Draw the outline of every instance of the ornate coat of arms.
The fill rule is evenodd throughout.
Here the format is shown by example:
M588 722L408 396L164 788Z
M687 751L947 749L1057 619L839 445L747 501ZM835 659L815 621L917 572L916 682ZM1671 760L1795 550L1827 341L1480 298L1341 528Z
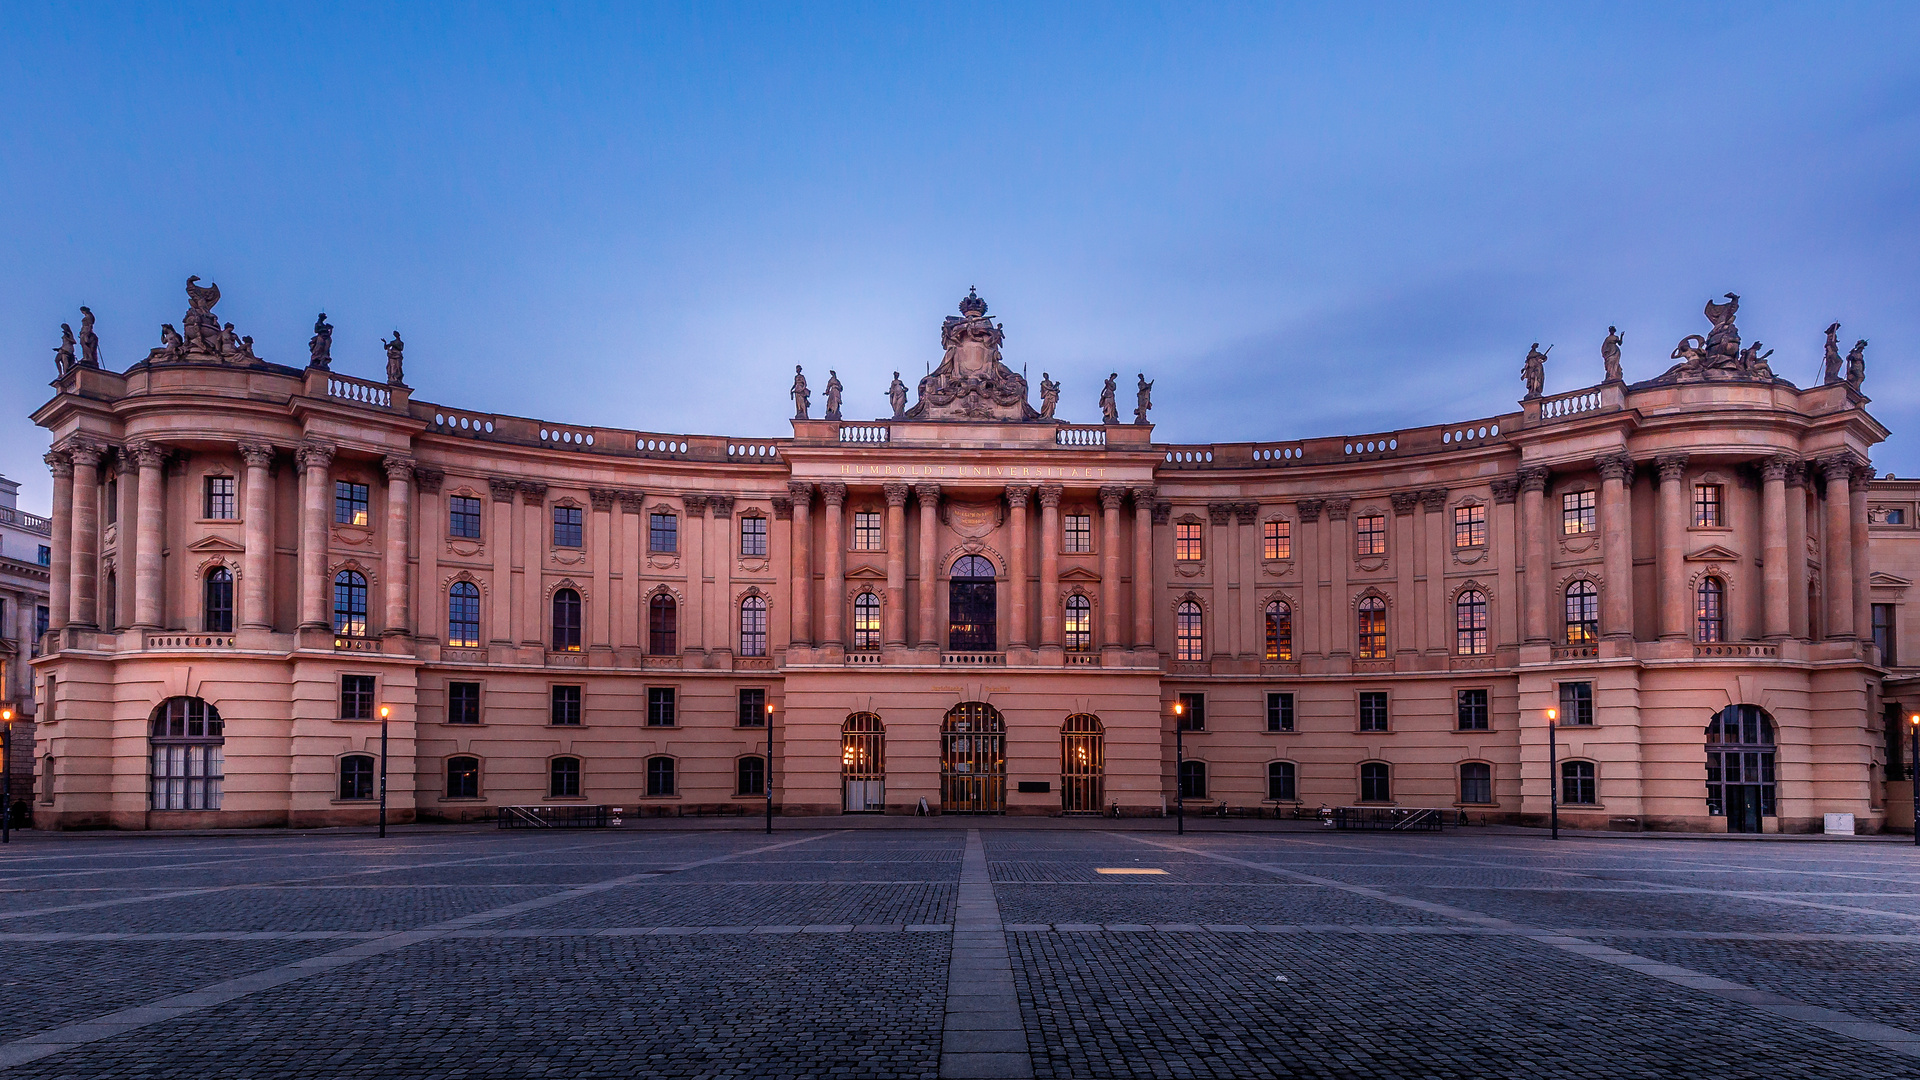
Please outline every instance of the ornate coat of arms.
M919 402L905 415L912 420L945 420L1022 421L1039 419L1040 413L1028 404L1028 381L1001 362L1000 347L1005 338L1003 327L986 318L987 304L972 289L959 305L960 316L947 316L940 329L944 353L941 365L919 382Z

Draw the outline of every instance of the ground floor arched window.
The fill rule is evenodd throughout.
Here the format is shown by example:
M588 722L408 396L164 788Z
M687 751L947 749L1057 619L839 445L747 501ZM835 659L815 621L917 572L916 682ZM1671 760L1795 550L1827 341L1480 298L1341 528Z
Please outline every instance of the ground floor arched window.
M942 723L942 812L1000 813L1005 811L1006 768L1004 720L998 710L983 702L961 702L948 711Z
M1104 730L1101 721L1094 715L1082 713L1069 716L1062 726L1062 811L1071 814L1097 813L1101 810L1104 796Z
M198 697L173 697L155 709L151 723L151 805L153 810L218 810L222 806L224 772L224 724L216 708Z
M338 797L342 800L372 800L376 794L376 762L374 756L363 754L350 754L339 759L339 776Z
M869 712L858 712L848 716L843 723L842 742L843 808L845 812L881 812L885 806L885 782L884 727L879 715Z
M1715 714L1705 733L1708 813L1727 818L1729 832L1761 832L1763 817L1776 815L1775 734L1771 716L1754 704L1734 704Z
M1360 802L1391 802L1390 768L1386 762L1366 762L1360 766Z

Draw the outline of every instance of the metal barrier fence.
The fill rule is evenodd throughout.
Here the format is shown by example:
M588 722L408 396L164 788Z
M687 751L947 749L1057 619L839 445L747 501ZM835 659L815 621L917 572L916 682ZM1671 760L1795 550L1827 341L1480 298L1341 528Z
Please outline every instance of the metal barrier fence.
M1347 807L1332 808L1332 824L1337 829L1397 831L1441 831L1447 824L1460 825L1462 821L1458 811L1426 808L1374 807Z
M498 826L502 829L525 828L604 828L610 825L612 818L610 808L604 805L563 805L559 806L502 806L498 808Z

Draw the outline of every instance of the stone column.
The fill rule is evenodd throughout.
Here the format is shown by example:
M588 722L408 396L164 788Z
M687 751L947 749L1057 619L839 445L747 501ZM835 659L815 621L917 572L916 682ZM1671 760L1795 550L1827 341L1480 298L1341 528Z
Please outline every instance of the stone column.
M444 543L447 516L440 497L445 473L439 469L416 465L414 469L414 487L418 499L413 532L418 565L410 595L415 635L444 642L446 638L446 603L439 590L438 559Z
M1852 577L1850 593L1853 605L1853 625L1857 636L1864 641L1872 641L1872 626L1870 600L1870 538L1868 528L1868 488L1873 477L1873 469L1870 463L1861 463L1856 467L1849 490L1849 503Z
M791 616L790 645L811 646L814 642L812 611L811 522L812 484L804 481L789 481L788 488L792 501L791 541Z
M940 495L940 485L932 483L914 484L914 491L919 510L919 591L917 644L922 648L938 648L937 625L939 567L935 564L938 557L937 508Z
M619 620L617 646L623 648L644 648L643 617L637 597L645 565L648 539L644 492L627 490L618 493L621 510L619 528L621 539L618 565L621 571L621 584L615 618Z
M512 507L517 488L514 480L503 478L489 478L489 487L493 510L493 519L487 542L492 551L494 565L490 596L493 606L488 619L491 629L490 642L511 646L517 639L516 623L521 614L512 578L513 524Z
M414 463L411 458L389 455L382 460L388 480L385 532L385 549L383 570L384 618L383 635L405 635L410 633L409 602L409 545L412 523L411 489Z
M74 470L70 455L64 450L53 450L42 456L53 477L52 525L49 600L49 630L58 630L70 623L71 547L73 518Z
M1296 500L1297 535L1293 537L1295 561L1299 576L1299 601L1294 612L1294 651L1297 660L1309 655L1321 657L1327 652L1322 584L1326 566L1324 537L1325 527L1321 522L1325 499L1313 498Z
M845 540L844 536L846 485L836 482L827 482L820 485L825 514L825 581L823 595L824 630L821 644L845 647L846 642L844 627L847 604L845 594Z
M1605 579L1602 602L1602 634L1609 638L1632 641L1634 632L1634 618L1631 495L1635 466L1631 457L1623 452L1603 456L1596 462L1603 481L1600 506Z
M711 647L706 637L704 613L712 592L708 585L709 569L707 515L710 497L699 492L682 495L682 501L686 514L679 538L687 585L687 601L679 609L680 652L684 655L701 655Z
M165 535L164 464L167 450L155 443L143 441L127 445L126 453L137 465L138 481L134 543L134 609L133 626L142 629L160 629L164 624L163 600L164 582L162 547Z
M595 488L588 491L592 513L592 527L587 542L591 545L588 552L593 568L594 608L590 646L595 649L611 649L614 639L616 611L622 609L611 594L611 572L614 564L613 521L613 507L619 491Z
M522 541L521 622L519 627L522 645L545 647L548 637L548 613L546 609L544 590L544 554L547 550L545 501L548 485L535 481L517 481L516 486L521 498L523 526Z
M1120 648L1122 644L1120 610L1121 576L1122 572L1120 514L1127 491L1122 485L1101 486L1098 493L1103 513L1100 601L1101 609L1101 632L1100 643L1102 648Z
M1548 644L1555 640L1548 616L1551 572L1549 538L1547 533L1546 491L1550 473L1545 467L1526 467L1518 471L1522 495L1520 506L1522 535L1526 536L1524 626L1525 640L1532 644Z
M1807 466L1805 462L1789 458L1785 474L1788 595L1790 636L1806 640L1811 636L1809 623L1812 616L1808 604L1807 548L1808 544L1807 505Z
M1150 486L1135 486L1130 493L1134 509L1133 552L1133 599L1134 648L1144 650L1154 649L1154 601L1152 519L1157 498L1157 488Z
M328 592L326 578L332 491L330 468L335 452L333 445L321 443L307 443L298 450L296 456L303 475L300 555L300 624L302 628L316 628L331 631L332 624L328 608Z
M273 541L270 518L272 499L272 462L275 450L271 444L241 442L237 448L245 463L243 541L238 628L254 630L272 630L269 584L272 573Z
M1336 497L1325 500L1324 509L1328 524L1326 531L1329 541L1324 547L1329 553L1327 567L1331 585L1331 602L1327 611L1329 628L1329 656L1352 657L1356 651L1357 639L1355 621L1356 598L1350 594L1349 579L1354 562L1356 547L1349 521L1351 497ZM1394 645L1398 631L1389 623L1388 646Z
M1685 485L1688 460L1687 455L1669 455L1656 459L1659 480L1657 528L1657 550L1659 590L1659 635L1662 640L1685 640L1689 638L1688 617L1690 606L1686 586L1684 557L1688 503Z
M1763 610L1762 629L1765 638L1775 640L1787 637L1790 632L1790 605L1791 585L1786 476L1791 459L1785 456L1773 456L1762 463Z
M1010 509L1009 526L1010 530L1009 619L1008 642L1010 648L1025 648L1031 644L1031 635L1028 533L1027 509L1032 490L1029 485L1008 485L1005 490Z
M1061 615L1059 597L1059 554L1061 543L1059 505L1064 493L1061 485L1043 485L1037 490L1041 509L1041 571L1039 593L1041 647L1057 649L1061 646Z
M1454 622L1455 614L1448 599L1448 589L1445 576L1451 562L1451 539L1447 529L1446 515L1448 492L1447 488L1430 488L1419 491L1421 510L1422 561L1419 572L1424 586L1423 609L1428 611L1426 637L1423 647L1429 654L1450 654L1457 645ZM1489 625L1489 652L1495 637Z
M1390 565L1397 568L1396 596L1409 605L1406 615L1401 618L1397 634L1388 642L1395 653L1419 651L1425 629L1415 613L1419 609L1410 605L1416 598L1415 566L1417 541L1413 514L1419 500L1419 491L1391 492L1389 499L1393 514L1393 537L1389 551Z
M98 467L105 449L90 442L76 440L67 448L73 466L72 517L70 588L71 625L86 629L97 629L98 518L99 492Z
M909 486L903 483L889 483L882 486L887 506L886 515L886 603L883 616L883 634L885 646L904 647L906 643L906 542L905 506L910 492Z
M1824 590L1825 598L1826 637L1837 639L1855 638L1853 587L1853 535L1850 517L1852 503L1851 482L1856 463L1850 455L1843 454L1824 460L1821 465L1827 483L1825 514L1826 549Z

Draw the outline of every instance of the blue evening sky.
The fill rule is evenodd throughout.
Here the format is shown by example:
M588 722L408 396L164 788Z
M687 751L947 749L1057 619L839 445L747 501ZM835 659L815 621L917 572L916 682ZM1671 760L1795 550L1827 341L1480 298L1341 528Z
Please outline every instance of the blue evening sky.
M13 0L0 15L0 470L23 482L25 506L46 507L45 437L25 416L47 397L59 324L92 305L109 367L136 362L183 311L189 273L222 286L220 310L270 360L301 365L315 311L331 314L337 371L380 377L382 336L398 327L408 340L408 378L420 399L564 422L761 437L788 433L786 387L798 362L818 389L837 368L851 417L881 415L892 370L911 383L938 355L937 324L973 284L1008 328L1007 362L1063 381L1062 416L1089 421L1106 372L1154 377L1159 439L1184 442L1356 434L1488 416L1513 409L1528 343L1553 343L1549 392L1597 383L1606 326L1623 328L1628 378L1658 375L1711 296L1740 292L1742 333L1776 348L1774 369L1801 384L1817 376L1824 326L1867 339L1872 412L1898 434L1874 458L1881 471L1920 472L1920 381L1910 365L1920 326L1920 6L1905 4L1312 5L588 6L93 4L53 7Z

